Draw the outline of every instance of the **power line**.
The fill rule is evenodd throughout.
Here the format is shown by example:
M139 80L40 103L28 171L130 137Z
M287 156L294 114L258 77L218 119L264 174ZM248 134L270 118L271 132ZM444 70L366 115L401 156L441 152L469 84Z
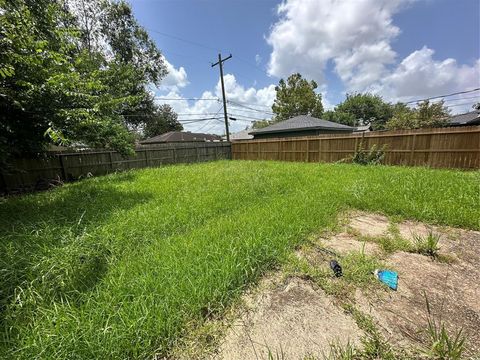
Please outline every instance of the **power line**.
M208 121L199 128L197 129L200 130L201 130L211 122L213 120L209 120L211 121ZM214 115L215 116L217 116L223 108L223 106L221 106Z
M249 105L253 106L262 107L266 108L271 109L271 106L260 104L249 103L238 101L234 101L234 103L244 105Z
M450 107L463 106L468 105L472 105L475 103L473 102L464 102L466 103L461 103L449 105L444 105L448 108Z
M474 92L480 90L480 88L477 88L469 90L463 91L462 91L449 94L431 97L423 99L409 101L404 104L408 104L413 103L420 102L435 99L436 99L453 96L456 95L464 94Z
M222 49L217 49L202 43L197 42L186 39L173 35L162 32L149 28L144 28L148 30L161 35L167 37L193 45L207 49L215 51L218 51Z
M270 112L263 110L256 109L249 106L243 105L234 101L229 100L228 102L234 104L238 106L236 107L240 107L248 109L254 111L262 113L267 113L273 115L275 115L271 112Z
M251 119L255 121L260 121L269 120L264 118L262 118L264 119L252 117L239 114L232 113L228 113L232 116L236 118L238 117L246 119Z
M155 97L153 98L157 100L176 101L220 101L220 99L218 98L171 98L159 97Z
M447 102L461 100L476 99L480 101L480 95L476 96L460 98L448 99L442 101Z

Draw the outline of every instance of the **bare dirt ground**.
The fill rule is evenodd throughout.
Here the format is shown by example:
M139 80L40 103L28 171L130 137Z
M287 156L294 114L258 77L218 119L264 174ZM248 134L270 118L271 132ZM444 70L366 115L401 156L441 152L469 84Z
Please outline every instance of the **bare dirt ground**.
M209 359L326 359L333 342L344 346L348 343L361 348L365 333L358 326L355 318L341 305L347 302L372 319L375 326L389 344L412 354L419 349L428 347L426 297L430 303L431 311L437 322L443 322L451 333L462 329L466 339L465 359L480 359L480 288L478 284L480 277L480 232L432 226L410 221L394 223L382 215L355 212L346 215L339 233L313 238L308 249L304 247L296 251L296 257L320 271L320 279L326 276L326 283L309 274L277 272L264 278L256 288L249 291L243 297L241 308L231 320L224 322L216 349L207 353ZM360 253L379 261L387 268L395 270L400 274L398 292L385 288L371 275L372 286L365 284L346 283L342 291L333 290L321 284L339 285L349 275L336 279L328 268L329 251L337 254L340 264L348 254ZM437 260L416 253L400 251L386 251L379 239L390 237L413 243L415 235L426 236L431 232L440 236L440 256ZM208 357L204 354L197 357Z

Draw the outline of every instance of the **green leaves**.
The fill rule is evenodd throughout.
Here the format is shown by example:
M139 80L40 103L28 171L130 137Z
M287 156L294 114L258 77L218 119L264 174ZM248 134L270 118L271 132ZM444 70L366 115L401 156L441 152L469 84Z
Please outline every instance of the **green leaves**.
M291 75L286 82L282 79L279 81L279 85L275 88L276 92L276 98L272 107L272 110L275 115L274 122L282 121L298 115L309 115L314 117L321 118L323 111L322 96L314 91L318 87L315 81L308 81L302 78L301 74L297 73Z
M10 1L0 0L0 7L5 10L0 20L0 145L0 161L12 155L43 151L49 143L80 144L84 147L107 147L129 155L133 150L133 136L128 129L131 124L127 115L135 112L153 116L155 109L153 101L146 88L151 82L158 84L166 74L166 68L159 50L136 21L129 5L123 1L108 1L99 0L65 3L59 0L22 0Z
M169 104L165 104L158 107L153 116L149 117L145 119L144 136L145 138L149 138L158 135L171 131L179 131L183 130L183 126L181 124L177 119L177 115Z
M428 128L433 127L441 127L446 125L449 114L449 110L444 105L443 99L442 101L435 103L430 103L428 100L417 104L417 107L411 108L403 104L396 104L393 117L387 122L386 127L391 130L406 129Z

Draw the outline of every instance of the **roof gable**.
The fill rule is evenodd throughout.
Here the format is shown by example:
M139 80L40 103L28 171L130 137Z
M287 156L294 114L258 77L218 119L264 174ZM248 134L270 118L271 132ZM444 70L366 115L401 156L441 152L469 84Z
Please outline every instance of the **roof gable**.
M455 115L450 117L448 120L449 120L450 125L469 125L480 124L480 114L478 110L477 110L466 113Z
M196 133L186 132L172 131L144 140L139 143L144 144L159 143L170 142L193 142L200 141L198 142L209 141L214 141L221 140L221 137L212 134Z
M355 128L345 125L305 115L301 115L271 125L267 127L261 129L255 130L250 132L250 134L256 134L269 133L282 132L297 131L319 129L329 130L344 131L354 131Z

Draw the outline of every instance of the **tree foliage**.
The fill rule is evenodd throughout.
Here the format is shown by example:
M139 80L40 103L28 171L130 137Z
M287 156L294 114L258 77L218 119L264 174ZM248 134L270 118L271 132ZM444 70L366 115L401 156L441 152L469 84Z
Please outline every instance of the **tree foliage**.
M354 115L351 114L347 112L335 111L330 110L323 113L323 119L325 120L350 126L357 126L358 122Z
M322 98L321 94L316 93L317 83L314 81L309 81L305 79L298 73L288 76L287 82L283 79L279 80L279 85L275 87L276 93L276 98L272 106L272 110L275 115L273 121L274 122L282 121L298 115L309 115L314 117L321 118L323 111Z
M427 101L419 102L415 108L410 108L406 105L401 103L394 105L394 116L386 123L386 128L391 130L424 128L439 127L445 126L448 122L448 117L450 114L449 110L445 106L443 100L442 101L433 103Z
M374 130L380 130L385 128L385 123L393 116L393 110L391 104L383 100L381 96L368 93L356 93L352 94L347 94L346 99L335 108L335 113L338 113L337 118L344 121L351 121L348 125L357 126L370 123ZM350 114L350 118L345 115L343 114Z
M148 117L148 118L145 122L143 133L145 138L153 137L167 132L174 131L180 131L184 129L182 125L177 119L178 117L171 106L167 104L165 104L158 107L153 115Z
M0 160L14 154L38 152L44 150L47 144L53 142L84 144L88 146L111 148L126 154L133 151L133 135L128 129L130 124L139 122L131 115L156 111L152 96L146 91L149 84L159 84L166 73L166 68L161 54L147 34L137 23L128 4L123 1L83 0L68 2L57 0L0 0L0 100Z
M272 123L271 121L264 119L266 120L257 120L252 122L252 128L255 129L261 129L271 125Z

